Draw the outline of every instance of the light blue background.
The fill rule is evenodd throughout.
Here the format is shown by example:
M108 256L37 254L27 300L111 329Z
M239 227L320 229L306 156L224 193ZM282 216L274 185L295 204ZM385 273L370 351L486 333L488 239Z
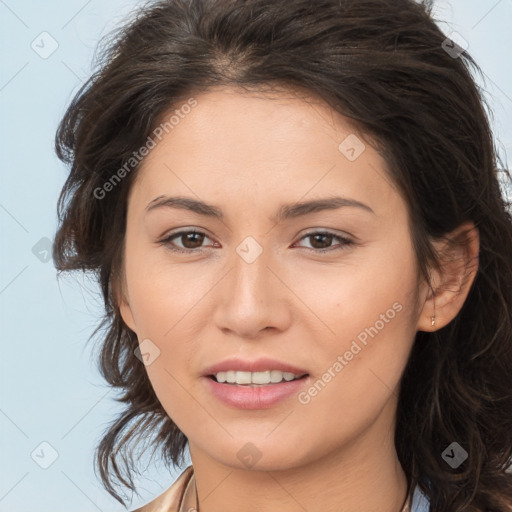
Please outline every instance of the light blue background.
M75 92L90 72L94 48L100 36L113 28L139 2L124 0L48 0L44 2L21 0L0 0L0 35L2 48L0 74L1 151L0 230L2 241L0 273L0 309L2 356L0 360L0 512L118 511L124 509L104 491L93 471L93 451L102 432L120 409L97 372L93 343L85 344L102 315L101 298L94 284L83 279L68 277L57 283L53 263L40 261L56 229L55 204L68 171L53 154L53 140L57 123ZM494 124L501 156L510 158L512 134L512 69L510 62L512 43L512 0L455 0L437 2L436 16L448 22L440 25L446 34L457 30L469 43L468 49L487 75L485 87L495 117ZM141 482L141 498L134 500L132 507L148 501L169 486L178 475L155 466L147 471L147 480ZM42 469L30 456L42 442L49 442L59 457L46 469ZM49 36L38 36L47 31L59 46L46 60L30 47L45 37L45 49L51 48ZM33 459L50 462L51 448L37 449ZM31 251L34 246L39 248L39 258Z

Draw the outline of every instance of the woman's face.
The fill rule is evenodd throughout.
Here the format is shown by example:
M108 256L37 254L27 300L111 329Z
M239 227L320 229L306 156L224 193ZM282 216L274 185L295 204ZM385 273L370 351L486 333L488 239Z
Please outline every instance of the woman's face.
M407 207L386 173L384 160L344 119L320 102L307 102L289 94L267 96L223 88L198 95L193 108L178 109L181 114L147 156L129 196L125 253L125 302L120 305L124 321L138 336L149 378L164 409L189 440L192 456L202 454L225 466L282 469L296 467L353 447L356 439L367 436L369 449L381 449L383 436L392 440L399 382L422 314L417 268L409 231ZM214 383L212 367L231 359L223 370L244 372L219 374L219 379L239 377L239 383ZM253 386L241 382L265 382L269 378L280 382ZM304 378L288 382L288 372Z

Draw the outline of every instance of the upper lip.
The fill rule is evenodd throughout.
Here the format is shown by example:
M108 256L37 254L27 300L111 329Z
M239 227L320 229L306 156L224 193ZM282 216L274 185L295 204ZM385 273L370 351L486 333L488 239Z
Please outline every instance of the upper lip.
M269 358L262 358L252 361L235 358L230 358L208 367L204 370L203 375L208 376L224 371L238 371L259 372L269 370L278 370L283 372L287 372L299 375L307 374L307 371L284 362Z

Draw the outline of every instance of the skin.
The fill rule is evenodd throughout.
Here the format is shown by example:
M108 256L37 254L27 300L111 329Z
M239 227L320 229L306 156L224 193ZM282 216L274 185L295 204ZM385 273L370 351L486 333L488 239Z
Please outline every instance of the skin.
M477 231L439 272L432 271L435 297L420 278L408 226L408 207L390 179L383 158L359 135L367 148L352 162L337 147L348 135L356 133L346 119L315 98L304 99L288 91L271 95L226 88L212 89L195 97L199 104L170 131L146 158L131 189L128 204L124 275L119 301L123 319L141 342L148 337L161 353L146 369L162 406L187 437L196 478L201 512L236 512L242 502L245 510L399 512L406 498L406 479L393 445L399 381L418 330L437 330L451 321L460 310L474 277L478 246ZM296 395L268 409L242 410L221 403L205 388L202 373L206 367L235 355L250 360L265 356L287 361L311 374L305 389L324 374L365 328L375 324L395 302L403 307L308 404L301 404ZM275 223L271 218L282 204L334 196L352 198L369 206L373 212L353 206L321 211ZM220 207L226 216L221 221L183 209L164 207L145 212L149 203L160 195L191 197ZM181 230L196 229L206 234L202 242L182 236L174 239L175 246L189 249L190 254L175 253L159 241ZM250 235L264 250L250 265L235 250ZM256 446L262 458L250 469L236 456L248 441ZM324 241L303 235L324 230L352 239L353 245L345 245L336 238ZM321 247L340 249L321 254ZM436 325L431 327L435 299Z

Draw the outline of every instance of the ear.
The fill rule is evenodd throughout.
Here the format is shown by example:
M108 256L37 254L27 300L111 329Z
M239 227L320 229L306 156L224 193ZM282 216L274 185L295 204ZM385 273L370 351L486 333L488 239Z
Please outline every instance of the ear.
M434 242L435 248L439 255L441 269L437 270L431 270L431 289L427 283L423 283L424 304L418 321L417 330L428 332L436 331L451 322L460 311L468 295L478 269L479 241L479 233L473 222L465 222L453 231L445 236L442 240ZM432 326L432 317L436 323Z
M114 299L119 308L120 313L122 318L124 322L130 329L136 333L136 328L134 319L130 305L128 296L127 292L127 288L125 279L124 274L118 277L112 281L112 287Z
M131 309L128 302L123 300L123 301L119 303L119 308L121 316L124 322L130 329L136 333L136 330L135 323Z

